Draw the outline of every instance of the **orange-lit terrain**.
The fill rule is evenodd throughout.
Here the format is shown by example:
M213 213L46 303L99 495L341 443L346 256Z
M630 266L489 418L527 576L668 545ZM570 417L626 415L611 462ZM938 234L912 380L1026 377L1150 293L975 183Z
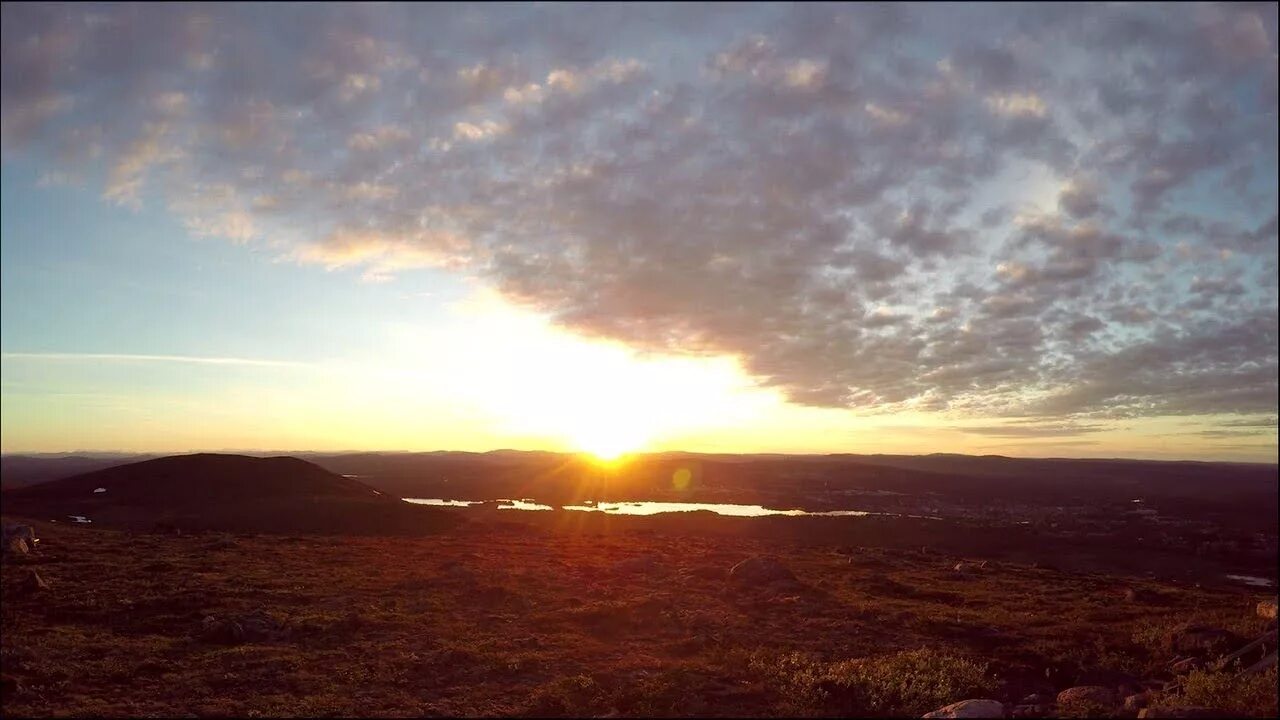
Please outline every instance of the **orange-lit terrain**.
M706 512L631 517L585 512L412 507L425 522L417 529L330 526L322 533L268 528L223 532L192 514L116 511L87 485L154 481L152 467L198 469L219 456L191 456L176 465L139 464L5 493L6 524L30 523L41 540L28 555L7 555L3 566L5 715L463 715L918 715L960 700L988 697L1023 715L1135 715L1121 703L1128 695L1154 706L1214 706L1223 714L1275 714L1275 668L1245 674L1262 651L1244 653L1230 671L1171 669L1185 657L1212 658L1243 646L1269 626L1254 608L1269 594L1225 579L1226 571L1266 573L1265 565L1200 549L1121 547L1076 534L1000 524L989 518L937 520L896 517L722 517ZM96 501L100 522L84 524L10 511L52 501L65 491ZM339 482L338 489L362 486L305 464L264 466L303 474L277 487ZM1059 692L1081 685L1108 687L1113 705L1053 703ZM1215 628L1215 646L1187 653L1194 626ZM248 510L240 522L273 522L278 519Z

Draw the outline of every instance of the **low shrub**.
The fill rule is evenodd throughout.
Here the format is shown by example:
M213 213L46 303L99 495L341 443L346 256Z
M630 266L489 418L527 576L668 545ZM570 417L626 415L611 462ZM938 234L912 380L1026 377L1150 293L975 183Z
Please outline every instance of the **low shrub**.
M783 698L783 711L788 713L890 716L916 716L960 700L987 697L996 689L996 680L988 671L988 665L964 657L928 649L921 649L882 656L826 663L795 653L768 661L757 659L751 665Z
M1209 670L1198 670L1190 672L1184 679L1180 691L1164 694L1154 704L1165 706L1183 706L1212 707L1249 717L1280 717L1277 693L1277 669L1273 667L1267 671L1248 675L1234 672L1216 672Z

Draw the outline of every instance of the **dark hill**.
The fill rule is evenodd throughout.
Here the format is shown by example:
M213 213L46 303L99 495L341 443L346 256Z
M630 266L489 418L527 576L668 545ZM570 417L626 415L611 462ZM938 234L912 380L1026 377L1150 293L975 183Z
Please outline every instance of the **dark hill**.
M349 532L399 534L433 530L458 523L458 516L444 511L411 505L354 480L293 457L258 458L238 455L196 454L161 458L107 468L4 493L5 511L55 519L81 514L96 523L147 528L161 521L184 528L295 532Z

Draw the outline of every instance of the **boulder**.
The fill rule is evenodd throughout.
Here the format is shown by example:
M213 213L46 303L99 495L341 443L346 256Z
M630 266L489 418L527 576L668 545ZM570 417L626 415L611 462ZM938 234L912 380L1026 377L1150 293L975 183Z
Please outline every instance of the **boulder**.
M0 694L7 696L12 693L16 692L22 688L22 683L17 677L8 674L4 674L0 676Z
M1207 707L1157 707L1141 709L1137 718L1225 718L1234 717L1232 713L1220 709Z
M262 610L255 610L254 612L242 617L238 621L243 630L245 641L278 640L288 635L288 629L284 623L280 622Z
M256 610L244 616L221 618L210 616L204 617L199 638L207 642L235 645L245 642L267 641L282 639L289 634L286 625L278 621L262 610Z
M17 537L14 537L5 542L3 551L6 556L22 557L29 554L30 549L25 539Z
M1124 592L1124 598L1127 602L1141 604L1151 604L1157 602L1162 599L1160 595L1150 590L1142 588L1127 588Z
M1123 709L1129 712L1135 712L1147 707L1151 699L1151 694L1147 692L1143 692L1127 696L1124 700Z
M776 583L795 583L796 579L793 573L784 565L775 559L766 557L756 557L744 560L733 566L729 572L729 579L737 584L766 585Z
M244 630L239 624L232 620L218 618L214 616L206 616L202 622L200 638L207 642L226 644L238 644L244 641Z
M33 527L27 525L12 524L3 526L3 541L7 546L11 540L18 538L25 540L30 550L34 549L39 540L35 535Z
M1087 704L1105 707L1113 707L1118 705L1118 699L1115 692L1111 688L1095 685L1074 686L1062 691L1057 695L1057 704L1062 705L1072 705Z
M1242 672L1245 674L1252 674L1265 671L1270 668L1278 666L1278 657L1276 649L1272 651L1262 659L1247 668Z
M1020 704L1013 708L1011 714L1012 718L1041 718L1050 716L1053 709L1053 704Z
M21 582L19 588L22 594L32 594L49 590L50 586L40 575L36 570L29 570Z
M1265 632L1246 645L1227 656L1220 659L1215 665L1215 669L1222 669L1234 663L1245 665L1250 665L1265 657L1269 648L1276 648L1277 634L1276 630L1272 629Z
M1223 655L1242 644L1242 638L1231 632L1223 629L1200 625L1190 625L1170 635L1170 647L1173 652L1198 657Z
M1261 618L1271 620L1277 620L1277 599L1272 599L1264 600L1258 603L1256 609L1257 615Z
M951 704L922 716L924 718L1005 718L1004 705L998 701L987 699L970 699Z

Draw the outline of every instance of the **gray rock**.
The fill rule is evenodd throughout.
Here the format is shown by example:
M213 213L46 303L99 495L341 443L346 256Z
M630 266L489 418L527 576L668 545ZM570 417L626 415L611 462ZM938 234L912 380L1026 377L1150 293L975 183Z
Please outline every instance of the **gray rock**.
M244 630L246 640L250 641L273 640L281 639L289 635L289 629L286 624L276 619L262 610L257 610L239 619L240 624Z
M922 716L924 718L1005 718L1004 705L998 701L987 699L970 699L951 704Z
M289 635L289 628L262 610L257 610L240 617L219 618L214 616L206 616L202 623L200 638L207 642L227 644L236 644L247 642L269 641L283 639Z
M14 537L5 542L4 549L5 556L23 557L29 554L30 549L25 539L17 537Z
M1231 632L1223 629L1200 625L1190 625L1170 635L1170 646L1173 652L1199 657L1225 654L1235 647L1242 645L1242 638Z
M1124 700L1123 709L1131 712L1135 712L1144 708L1150 703L1151 697L1149 692L1144 692L1127 696Z
M784 565L775 559L766 557L756 557L744 560L732 567L729 572L729 579L733 582L740 584L751 584L766 585L774 583L795 583L796 579L793 573Z
M19 538L25 540L30 550L33 549L39 541L34 532L34 529L30 525L11 524L3 526L2 530L3 536L3 542L7 545L12 539Z
M1120 703L1116 694L1111 688L1095 685L1086 685L1065 689L1058 694L1057 701L1058 705L1091 704L1106 707L1114 707Z
M1142 588L1129 588L1124 591L1124 597L1127 602L1142 604L1149 604L1157 602L1162 598L1158 594L1150 590Z
M19 588L23 594L31 594L50 590L50 586L40 574L35 570L29 570L21 582Z
M239 624L231 620L221 619L214 616L206 616L202 623L200 638L207 642L226 644L238 644L244 641L244 630Z
M1273 599L1263 600L1257 604L1256 610L1257 616L1264 619L1277 620L1277 599Z
M0 693L7 696L8 694L16 692L22 688L22 682L15 676L5 674L0 676Z

